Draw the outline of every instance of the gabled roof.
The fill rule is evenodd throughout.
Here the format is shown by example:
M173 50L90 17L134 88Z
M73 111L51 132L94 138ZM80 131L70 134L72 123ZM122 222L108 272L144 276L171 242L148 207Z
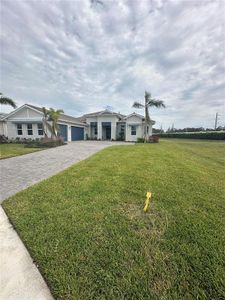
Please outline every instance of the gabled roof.
M0 113L0 120L4 119L7 115L6 113Z
M113 112L109 110L106 109L106 110L96 112L83 115L81 118L85 118L85 119L89 117L95 117L105 115L109 115L116 116L120 118L124 118L126 116L119 113Z
M125 120L133 116L135 116L142 119L143 122L145 119L146 118L142 115L138 114L135 112L133 112L133 113L129 115L124 118ZM151 125L152 124L155 124L155 121L154 120L150 120Z
M60 115L59 121L61 121L62 123L62 121L75 123L84 125L84 122L80 121L80 118L76 118L62 113ZM18 108L9 114L4 117L4 119L6 119L20 110L24 107L28 107L40 113L41 114L43 114L42 108L40 107L35 106L30 104L24 104L24 105Z
M129 115L125 116L124 120L125 119L127 119L133 116L139 117L140 118L144 120L144 116L136 113L134 112Z

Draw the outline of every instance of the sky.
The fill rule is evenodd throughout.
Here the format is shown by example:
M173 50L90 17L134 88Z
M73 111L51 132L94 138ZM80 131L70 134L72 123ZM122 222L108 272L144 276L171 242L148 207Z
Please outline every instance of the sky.
M179 128L196 126L213 127L216 112L219 113L218 125L225 126L225 0L80 0L27 0L0 0L1 16L1 80L0 91L15 100L18 106L27 103L43 107L62 108L67 115L78 116L110 107L113 111L128 114L134 111L143 115L144 111L131 108L134 101L144 101L144 90L151 92L153 98L165 101L166 109L150 108L150 117L157 122L154 128L167 128L173 126ZM10 107L2 106L1 111L6 112L12 111Z

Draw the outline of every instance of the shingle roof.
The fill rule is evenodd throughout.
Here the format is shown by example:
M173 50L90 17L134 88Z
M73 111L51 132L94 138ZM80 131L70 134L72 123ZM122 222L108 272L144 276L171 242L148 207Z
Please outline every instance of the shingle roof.
M119 113L114 112L107 110L102 110L104 111L99 111L97 112L86 114L82 116L83 118L90 117L98 116L106 114L109 115L115 115L119 117L119 118L123 118L126 116Z
M80 119L82 118L77 118L61 113L60 116L59 121L65 121L77 123L83 123L85 122ZM37 110L41 112L43 112L42 108L32 105L28 104L25 104L28 106Z

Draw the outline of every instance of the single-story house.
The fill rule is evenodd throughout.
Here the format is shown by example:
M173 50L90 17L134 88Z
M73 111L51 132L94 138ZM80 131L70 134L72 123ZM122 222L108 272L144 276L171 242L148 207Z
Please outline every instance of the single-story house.
M87 135L89 139L108 140L117 140L119 139L127 141L137 141L138 138L143 138L145 133L145 119L142 115L135 113L135 112L127 116L119 113L113 112L106 110L97 112L94 113L86 114L79 119L87 124ZM150 123L146 128L150 137L152 134L152 125L156 123L152 119Z
M137 141L138 138L144 137L145 133L145 120L143 116L136 113L133 113L129 115L125 115L107 110L97 112L88 114L86 114L77 118L67 115L61 113L58 123L60 131L60 135L64 138L65 141L72 141L88 139L105 140L114 140ZM9 114L0 116L0 135L3 134L9 138L30 138L34 139L43 137L44 134L43 129L43 115L42 108L34 106L29 104L25 104ZM156 123L152 119L150 123L147 127L148 136L152 136L152 125ZM46 134L50 135L50 132Z
M2 115L0 119L0 135L4 135L10 139L21 138L30 138L32 139L41 138L44 136L43 125L43 113L42 108L34 106L29 104L25 104L12 112L6 115ZM60 117L58 123L61 135L64 139L64 141L70 141L83 140L85 137L85 129L87 125L83 122L80 122L78 119L68 115L60 114ZM46 133L50 136L50 132Z

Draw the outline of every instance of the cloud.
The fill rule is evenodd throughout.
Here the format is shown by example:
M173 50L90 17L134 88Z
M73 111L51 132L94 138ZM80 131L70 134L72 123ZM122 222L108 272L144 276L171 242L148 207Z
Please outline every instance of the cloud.
M63 108L66 113L76 115L102 109L108 105L121 112L128 113L133 111L132 104L134 100L142 100L145 90L150 90L154 97L165 100L167 110L151 110L151 117L157 121L157 128L162 124L165 129L173 123L176 127L191 126L213 126L214 114L218 111L222 117L220 121L224 126L225 114L225 61L224 36L225 26L224 21L225 1L196 0L190 1L181 0L123 1L87 1L80 0L72 1L24 1L2 0L1 5L1 91L16 100L18 104L29 103L42 106Z

